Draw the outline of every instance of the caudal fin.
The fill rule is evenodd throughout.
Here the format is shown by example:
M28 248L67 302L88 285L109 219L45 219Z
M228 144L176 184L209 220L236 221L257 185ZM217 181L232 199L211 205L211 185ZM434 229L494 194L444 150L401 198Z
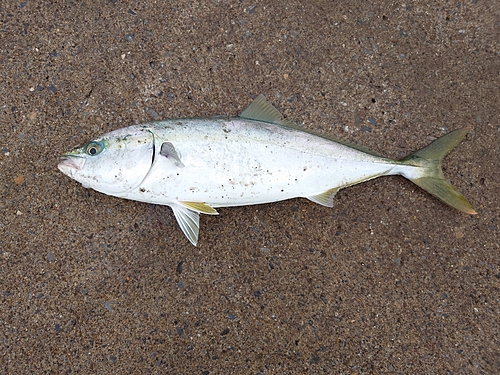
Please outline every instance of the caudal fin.
M407 177L413 182L431 194L445 203L463 212L470 214L478 214L469 203L446 179L442 171L441 165L444 157L457 145L468 132L471 128L463 128L451 132L436 140L427 146L421 149L400 161L405 164L424 168L423 172L419 173L419 177Z

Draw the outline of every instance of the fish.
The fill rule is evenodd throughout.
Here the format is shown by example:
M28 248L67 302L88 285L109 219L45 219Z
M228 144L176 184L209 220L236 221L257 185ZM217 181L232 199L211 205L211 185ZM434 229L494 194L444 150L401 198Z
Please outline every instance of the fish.
M171 119L130 126L109 132L63 155L58 165L59 170L84 186L108 195L148 203L170 206L181 229L189 241L196 246L199 238L200 214L218 215L216 208L270 203L300 197L327 207L333 207L335 194L341 189L382 176L402 175L446 204L467 214L477 213L463 195L446 180L441 168L442 160L465 136L471 128L464 128L452 131L423 148L400 160L390 159L356 145L305 129L283 118L282 114L261 94L236 117L218 116L207 118L189 118Z

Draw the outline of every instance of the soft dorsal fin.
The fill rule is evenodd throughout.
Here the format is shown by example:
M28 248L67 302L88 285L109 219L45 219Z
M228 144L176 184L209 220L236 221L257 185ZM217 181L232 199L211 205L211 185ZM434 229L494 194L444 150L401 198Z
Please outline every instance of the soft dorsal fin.
M260 94L247 108L240 113L239 117L246 119L265 122L283 126L306 132L335 142L355 149L378 157L384 157L379 154L364 147L348 141L340 140L312 130L304 128L292 122L283 119L283 117L279 111L268 101L264 95Z
M264 95L261 94L245 109L240 113L239 117L242 118L252 120L265 122L280 125L287 126L294 125L288 121L284 120L280 112L269 102L267 100Z

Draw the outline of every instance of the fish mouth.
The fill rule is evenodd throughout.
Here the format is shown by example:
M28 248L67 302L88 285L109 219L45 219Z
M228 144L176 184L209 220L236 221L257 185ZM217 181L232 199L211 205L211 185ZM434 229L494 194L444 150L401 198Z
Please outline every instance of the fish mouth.
M65 174L70 176L76 171L82 170L85 163L85 159L83 158L79 158L72 156L63 156L60 161L58 165L58 169Z

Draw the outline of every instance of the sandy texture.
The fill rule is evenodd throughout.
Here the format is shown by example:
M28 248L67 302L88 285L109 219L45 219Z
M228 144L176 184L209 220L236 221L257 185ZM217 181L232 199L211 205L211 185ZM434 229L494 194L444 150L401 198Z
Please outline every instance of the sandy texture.
M494 1L437 2L349 1L150 1L5 1L0 2L0 374L54 373L285 374L299 373L500 374L499 145L500 58L499 10ZM334 210L300 199L267 205L222 209L218 217L202 216L199 248L191 246L176 224L170 208L122 200L85 189L56 170L60 154L106 131L155 119L223 114L236 115L261 92L290 119L316 130L358 143L392 158L403 157L450 130L471 125L471 133L445 161L445 173L480 213L471 217L452 210L401 177L381 178L339 192Z

